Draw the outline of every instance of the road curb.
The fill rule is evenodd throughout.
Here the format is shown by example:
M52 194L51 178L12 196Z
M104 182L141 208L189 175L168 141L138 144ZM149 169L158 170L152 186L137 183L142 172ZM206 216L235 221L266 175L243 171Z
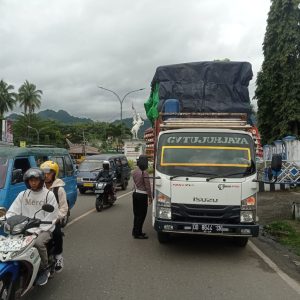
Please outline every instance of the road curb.
M268 237L261 235L257 238L252 238L249 245L255 253L256 253L284 280L291 286L283 277L291 279L288 281L293 283L293 288L300 294L300 265L297 263L300 262L300 257L290 251L285 247ZM263 258L265 257L269 260L270 264ZM259 251L254 251L257 249ZM296 285L296 290L294 287Z

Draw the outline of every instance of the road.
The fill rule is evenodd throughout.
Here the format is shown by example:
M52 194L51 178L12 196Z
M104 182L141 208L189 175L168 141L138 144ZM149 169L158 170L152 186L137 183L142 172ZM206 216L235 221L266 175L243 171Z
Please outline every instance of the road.
M24 299L30 300L73 299L152 299L274 299L299 299L300 295L256 254L249 245L244 250L235 246L230 241L217 238L197 237L178 237L171 244L163 245L158 243L155 232L151 226L151 211L149 211L144 230L149 234L149 240L136 240L131 237L132 214L131 195L128 191L118 191L118 198L116 205L99 213L93 211L95 198L93 194L80 195L72 212L72 217L66 231L64 250L65 267L62 273L58 274L43 287L35 287ZM80 218L85 212L89 213Z

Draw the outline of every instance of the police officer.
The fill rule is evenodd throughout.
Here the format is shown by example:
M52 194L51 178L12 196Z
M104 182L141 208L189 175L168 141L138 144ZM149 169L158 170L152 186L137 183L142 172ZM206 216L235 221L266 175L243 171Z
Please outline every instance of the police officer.
M148 236L142 232L142 229L147 213L148 204L152 204L152 196L151 187L150 183L149 176L146 170L148 169L148 159L146 155L140 155L138 159L137 164L138 168L135 169L132 175L134 183L133 200L133 208L134 220L132 234L134 238L139 239L148 239Z

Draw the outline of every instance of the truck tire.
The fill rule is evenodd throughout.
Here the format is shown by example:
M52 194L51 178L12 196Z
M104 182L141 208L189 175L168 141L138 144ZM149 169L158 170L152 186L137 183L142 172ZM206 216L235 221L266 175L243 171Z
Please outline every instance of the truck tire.
M85 194L86 190L87 189L81 188L79 188L80 195L81 194Z
M171 238L169 233L161 232L157 232L157 237L159 242L163 244L168 243L170 242Z
M245 247L247 245L248 241L248 237L236 237L235 239L234 237L234 242L237 246L241 247Z

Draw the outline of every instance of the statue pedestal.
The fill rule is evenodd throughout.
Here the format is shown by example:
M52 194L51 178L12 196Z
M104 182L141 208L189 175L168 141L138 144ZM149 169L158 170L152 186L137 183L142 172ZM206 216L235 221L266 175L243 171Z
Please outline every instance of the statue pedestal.
M146 143L144 140L134 139L132 140L124 140L124 154L127 158L129 160L133 160L135 161L140 155L145 153Z

